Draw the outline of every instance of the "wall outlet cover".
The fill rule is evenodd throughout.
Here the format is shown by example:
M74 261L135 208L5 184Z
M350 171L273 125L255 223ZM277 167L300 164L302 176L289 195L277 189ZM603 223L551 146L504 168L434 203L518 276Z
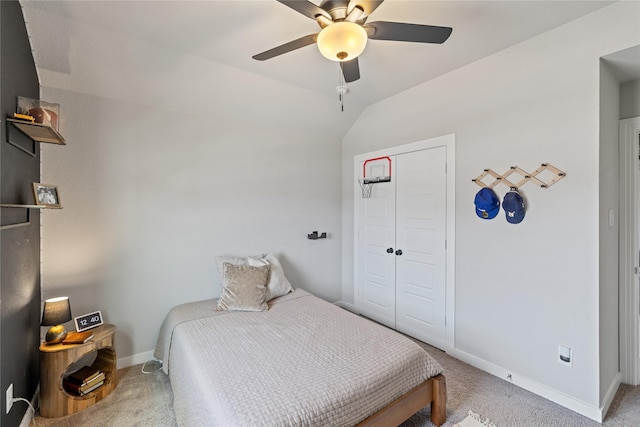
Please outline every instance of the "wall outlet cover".
M7 415L10 411L13 403L13 384L10 384L6 391L6 411Z
M558 362L567 366L572 367L572 350L570 347L564 346L559 346L558 355Z

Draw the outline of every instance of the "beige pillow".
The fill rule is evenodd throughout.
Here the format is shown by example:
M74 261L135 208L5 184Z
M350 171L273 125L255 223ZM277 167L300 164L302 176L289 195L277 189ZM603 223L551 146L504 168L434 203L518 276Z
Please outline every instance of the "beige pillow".
M224 271L223 264L228 263L236 265L249 265L248 261L248 257L224 256L216 256L215 260L218 273L220 288L222 289L224 285ZM256 258L261 258L265 256L264 254L252 256Z
M224 281L224 287L216 309L218 311L263 311L268 309L266 302L266 285L269 273L269 266L256 267L244 265L236 265L229 263L223 263Z
M266 265L271 266L267 283L266 301L269 301L274 298L285 295L293 290L293 288L287 279L278 258L272 253L268 253L266 256L260 257L249 257L248 262L250 266L259 266Z

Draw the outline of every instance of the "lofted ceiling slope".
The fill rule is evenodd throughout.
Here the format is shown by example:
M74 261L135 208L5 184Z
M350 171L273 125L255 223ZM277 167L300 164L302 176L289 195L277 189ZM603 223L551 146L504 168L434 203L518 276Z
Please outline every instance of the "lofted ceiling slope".
M101 35L99 48L111 44L111 49L122 49L127 38L240 70L240 74L253 74L337 99L336 88L339 83L338 65L322 57L316 47L312 45L263 62L252 60L252 55L319 30L316 22L273 0L188 1L52 1L21 0L35 52L36 63L44 86L61 86L56 80L62 74L72 74L73 84L80 88L91 86L94 77L89 71L70 73L69 50L90 40L83 32L70 30L72 26L59 23L69 22L113 35L112 41ZM386 0L370 17L369 22L383 20L447 26L453 27L451 38L441 45L370 40L360 59L361 79L350 84L345 102L356 105L358 110L481 58L509 47L608 5L612 1L462 1ZM172 67L173 74L166 77L187 83L191 77L179 67ZM137 66L141 58L121 56L119 67Z

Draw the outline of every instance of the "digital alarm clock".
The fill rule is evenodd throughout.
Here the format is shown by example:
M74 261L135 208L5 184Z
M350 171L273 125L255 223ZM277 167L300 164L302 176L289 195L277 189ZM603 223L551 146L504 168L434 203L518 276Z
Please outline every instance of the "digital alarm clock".
M94 328L103 324L102 316L100 311L90 313L80 316L74 318L76 326L76 330L79 332Z

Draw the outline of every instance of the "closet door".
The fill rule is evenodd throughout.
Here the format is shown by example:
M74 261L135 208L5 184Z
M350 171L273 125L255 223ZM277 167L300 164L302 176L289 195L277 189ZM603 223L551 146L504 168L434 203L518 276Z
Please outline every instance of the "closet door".
M370 198L357 198L360 205L360 213L358 234L360 238L355 242L358 247L358 265L357 292L356 299L360 314L395 329L395 275L395 257L394 253L395 231L395 184L393 174L391 182L374 184Z
M396 156L396 256L396 329L435 346L445 338L446 290L445 274L446 202L446 147L439 147Z

